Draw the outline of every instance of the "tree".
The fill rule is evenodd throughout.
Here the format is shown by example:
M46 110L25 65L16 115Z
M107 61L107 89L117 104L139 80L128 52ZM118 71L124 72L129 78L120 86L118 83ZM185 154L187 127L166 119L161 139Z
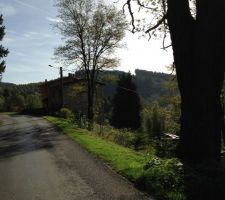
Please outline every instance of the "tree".
M27 95L25 99L26 106L25 104L25 106L28 111L32 111L32 110L41 108L42 106L42 105L39 94L29 94L31 95Z
M145 131L146 131L148 135L150 140L154 139L159 140L160 140L163 134L163 131L165 131L165 115L162 108L161 109L157 103L153 103L152 105L145 108L143 112L143 118Z
M169 30L172 44L174 59L174 65L176 72L178 84L181 96L181 120L180 139L178 147L178 156L187 161L220 160L221 142L221 131L223 123L223 114L220 99L220 95L224 78L224 72L225 60L223 55L225 44L225 30L224 26L225 10L225 0L197 0L195 6L195 13L191 8L189 0L162 0L158 2L163 6L156 6L156 1L152 1L144 2L140 0L135 0L141 8L157 13L161 17L157 23L146 30L149 34L157 29ZM135 29L135 23L131 5L132 0L128 0L126 4L132 17L132 23Z
M5 26L3 26L3 15L0 15L0 42L2 41L5 34ZM6 57L9 52L7 48L6 50L0 43L0 59L3 59L1 58ZM5 62L4 60L0 62L0 82L2 78L2 74L5 70L6 64L5 66Z
M5 100L3 96L0 96L0 111L4 111L5 109Z
M23 96L19 94L14 94L8 99L6 100L8 100L7 103L8 105L6 106L9 106L11 111L20 111L24 110L25 106L25 100L24 96Z
M116 93L114 97L114 104L112 118L112 125L117 128L126 128L137 129L139 128L141 124L140 119L140 112L141 108L139 95L136 91L136 87L134 83L132 81L132 76L129 72L127 75L124 72L120 77L119 79Z
M93 121L93 109L95 89L99 71L105 68L110 68L114 67L118 64L118 60L114 56L114 50L123 46L120 43L125 34L125 29L127 25L124 14L113 6L107 6L97 1L87 0L58 0L56 5L58 8L59 13L58 18L60 19L56 26L56 27L65 38L65 44L62 46L57 48L55 52L56 57L60 58L66 65L73 65L80 70L84 72L84 76L87 82L88 113L87 114L89 121L89 126Z

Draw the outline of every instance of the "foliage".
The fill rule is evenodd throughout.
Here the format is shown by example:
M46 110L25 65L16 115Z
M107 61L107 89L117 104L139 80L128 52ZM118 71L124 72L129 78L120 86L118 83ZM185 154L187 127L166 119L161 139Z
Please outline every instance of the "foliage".
M41 103L39 94L30 94L32 95L27 95L26 98L26 109L30 110L38 108L41 108L42 107L42 103Z
M149 71L136 69L135 71L135 75L134 79L136 86L137 84L137 89L140 95L141 96L146 100L149 102L157 101L160 97L168 94L168 92L167 88L164 87L164 83L170 80L173 76L169 74L153 72Z
M160 140L151 140L150 144L154 147L155 151L155 155L156 155L161 158L171 158L176 157L176 149L178 140L173 140L169 138L164 138Z
M180 141L178 147L178 156L184 160L198 162L205 160L220 160L221 134L222 129L221 122L221 115L222 111L220 97L222 87L224 79L224 62L223 57L225 34L225 28L220 24L224 24L225 10L225 1L219 0L215 3L209 0L200 1L190 0L183 1L177 0L161 0L163 1L154 0L150 1L146 0L129 0L124 2L126 7L131 17L132 31L143 31L154 37L157 30L164 32L163 47L166 49L165 44L167 33L170 32L171 44L173 50L174 62L173 66L176 71L178 84L181 95L181 116L180 121L181 125L180 134ZM135 20L137 16L142 16L143 12L151 13L148 17L144 16L148 20L137 20L141 21L138 25ZM134 10L134 4L138 5L137 11L142 13L137 14ZM139 24L143 22L145 26Z
M91 133L83 129L77 129L76 126L67 120L64 120L53 117L47 116L45 118L62 129L64 133L96 155L105 160L112 166L114 170L115 170L135 183L136 186L143 189L151 194L153 194L160 199L177 200L181 200L185 199L184 192L184 180L183 167L181 163L176 159L160 159L152 154L146 155L139 153L128 148L122 147L112 142L104 140Z
M101 1L81 0L57 0L56 3L59 13L58 17L60 20L56 25L56 27L65 38L65 44L62 46L57 48L55 52L56 57L67 64L71 64L78 68L84 72L83 76L87 82L87 88L88 110L87 117L90 123L90 128L94 118L93 110L95 89L99 71L102 69L116 67L118 62L114 55L114 50L121 47L120 42L124 36L127 25L124 14L116 9L115 6L105 6Z
M1 95L3 99L4 97L4 105L2 109L2 111L14 111L18 112L25 111L27 112L33 110L39 109L43 106L42 105L39 92L39 87L40 83L36 83L22 84L18 85L9 83L1 83L0 88L0 97ZM37 111L40 112L40 111L41 110Z
M67 108L61 108L59 112L59 116L65 119L69 119L74 118L74 115L72 111Z
M76 126L68 121L53 117L47 116L46 118L51 122L56 125L63 130L63 132L86 148L91 152L95 154L109 162L115 170L134 181L140 176L142 172L145 165L146 160L145 156L132 150L128 148L122 147L112 142L104 140L87 131L83 129L77 129Z
M174 78L174 76L170 74L155 72L137 69L136 68L134 76L133 74L133 80L135 84L137 87L137 91L143 101L142 100L143 107L147 104L152 102L157 101L163 96L167 96L169 92L167 87L165 87L165 82L170 82L170 80ZM108 97L113 97L116 91L117 82L119 79L119 75L120 77L124 72L116 70L110 71L109 71L104 70L99 73L99 80L107 84L105 85L104 90L104 94ZM175 93L174 91L174 96L176 96L178 92L178 88Z
M0 97L1 95L3 100L4 98L4 105L3 105L1 110L4 111L11 111L20 112L26 110L26 111L36 109L38 109L42 107L42 105L39 94L38 93L34 93L28 89L28 90L25 91L20 89L20 86L11 86L4 87L4 84L2 88L0 91ZM22 85L21 87L24 88Z
M164 86L167 91L168 91L167 95L163 95L159 100L159 104L163 105L164 108L165 106L165 129L170 133L177 134L178 136L180 129L180 119L181 115L180 104L181 100L180 95L178 92L178 88L177 84L176 79L172 79L164 83Z
M149 106L144 109L142 114L143 118L143 127L145 131L148 135L150 140L157 139L161 139L162 135L165 130L165 116L164 111L163 109L159 107L159 105L155 103L150 106Z
M5 26L3 26L3 16L1 13L0 18L0 42L2 41L4 36L5 36ZM1 44L0 47L0 59L2 59L2 58L7 56L9 52L7 48L6 50ZM6 64L5 66L5 62L4 60L0 62L0 80L1 82L2 74L5 70Z
M131 148L133 144L134 134L131 130L125 129L116 129L111 126L107 123L103 124L99 124L95 123L94 126L94 130L93 128L94 134L95 132L97 136L109 141L113 142L126 147L130 147Z
M12 96L11 96L7 98L6 97L6 101L5 104L6 102L9 107L10 105L10 110L13 111L19 112L25 109L25 100L24 96L16 94Z
M146 170L140 180L144 182L144 186L146 190L153 192L159 199L166 199L181 200L185 199L184 192L184 173L182 165L177 159L171 159L163 160L156 158L152 158L145 166L145 170Z
M113 136L113 141L116 143L125 147L131 147L133 143L135 137L133 133L125 129L126 130L120 130L115 132Z
M118 82L117 91L114 97L113 106L112 119L111 123L114 127L119 128L126 128L137 129L139 128L141 124L140 113L141 108L139 95L136 91L136 87L134 83L132 81L132 77L130 73L126 74L122 74Z
M5 100L4 97L0 96L0 111L4 111Z
M148 144L148 142L147 135L142 131L144 130L138 129L140 130L136 130L133 134L134 134L133 145L134 149L137 150L145 148L146 144Z

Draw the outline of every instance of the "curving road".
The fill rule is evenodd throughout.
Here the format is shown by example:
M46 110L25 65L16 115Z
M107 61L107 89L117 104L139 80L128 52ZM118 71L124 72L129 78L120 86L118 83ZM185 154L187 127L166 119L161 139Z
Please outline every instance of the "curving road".
M54 127L42 118L20 115L0 115L0 199L5 200L118 200L146 200L150 198L138 191L126 180L114 172L100 160L91 155L78 144L73 142L64 135L59 133Z

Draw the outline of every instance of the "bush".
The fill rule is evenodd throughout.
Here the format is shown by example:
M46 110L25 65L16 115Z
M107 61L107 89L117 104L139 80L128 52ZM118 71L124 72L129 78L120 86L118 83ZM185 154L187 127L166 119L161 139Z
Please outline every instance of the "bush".
M142 115L142 126L145 133L148 134L150 140L155 138L160 139L162 136L162 134L165 130L165 114L163 109L158 106L160 105L156 104L151 105L153 106L149 106L144 109Z
M135 150L143 149L144 147L148 142L147 136L142 130L138 130L134 132L134 134L133 145Z
M134 133L127 131L129 130L123 129L125 130L119 130L115 132L113 138L114 142L118 144L123 146L128 147L132 146L134 139L135 138Z
M67 108L61 108L59 112L59 116L65 119L69 119L74 118L74 115L72 111Z
M164 160L157 158L153 158L146 164L145 169L147 171L145 171L140 179L145 190L146 190L151 193L153 193L160 199L177 200L181 200L185 199L184 192L184 176L183 167L181 163L176 159L170 159Z
M79 127L84 129L88 129L88 120L86 116L85 115L81 115L83 116L80 116L79 121L78 119L77 123Z
M154 147L156 151L156 153L155 151L156 156L163 158L172 158L176 156L176 150L177 142L179 141L167 139L163 139L161 140L152 140L151 143Z

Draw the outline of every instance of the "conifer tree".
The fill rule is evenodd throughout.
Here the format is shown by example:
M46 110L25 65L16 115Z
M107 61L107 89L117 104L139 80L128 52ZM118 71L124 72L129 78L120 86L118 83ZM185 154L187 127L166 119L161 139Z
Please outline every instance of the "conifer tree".
M112 120L111 124L116 128L126 128L137 129L139 128L141 123L140 120L140 108L141 110L140 99L138 94L136 91L136 86L132 81L132 76L129 72L127 75L124 72L119 78L117 89L116 93L114 97L114 104L113 111Z

